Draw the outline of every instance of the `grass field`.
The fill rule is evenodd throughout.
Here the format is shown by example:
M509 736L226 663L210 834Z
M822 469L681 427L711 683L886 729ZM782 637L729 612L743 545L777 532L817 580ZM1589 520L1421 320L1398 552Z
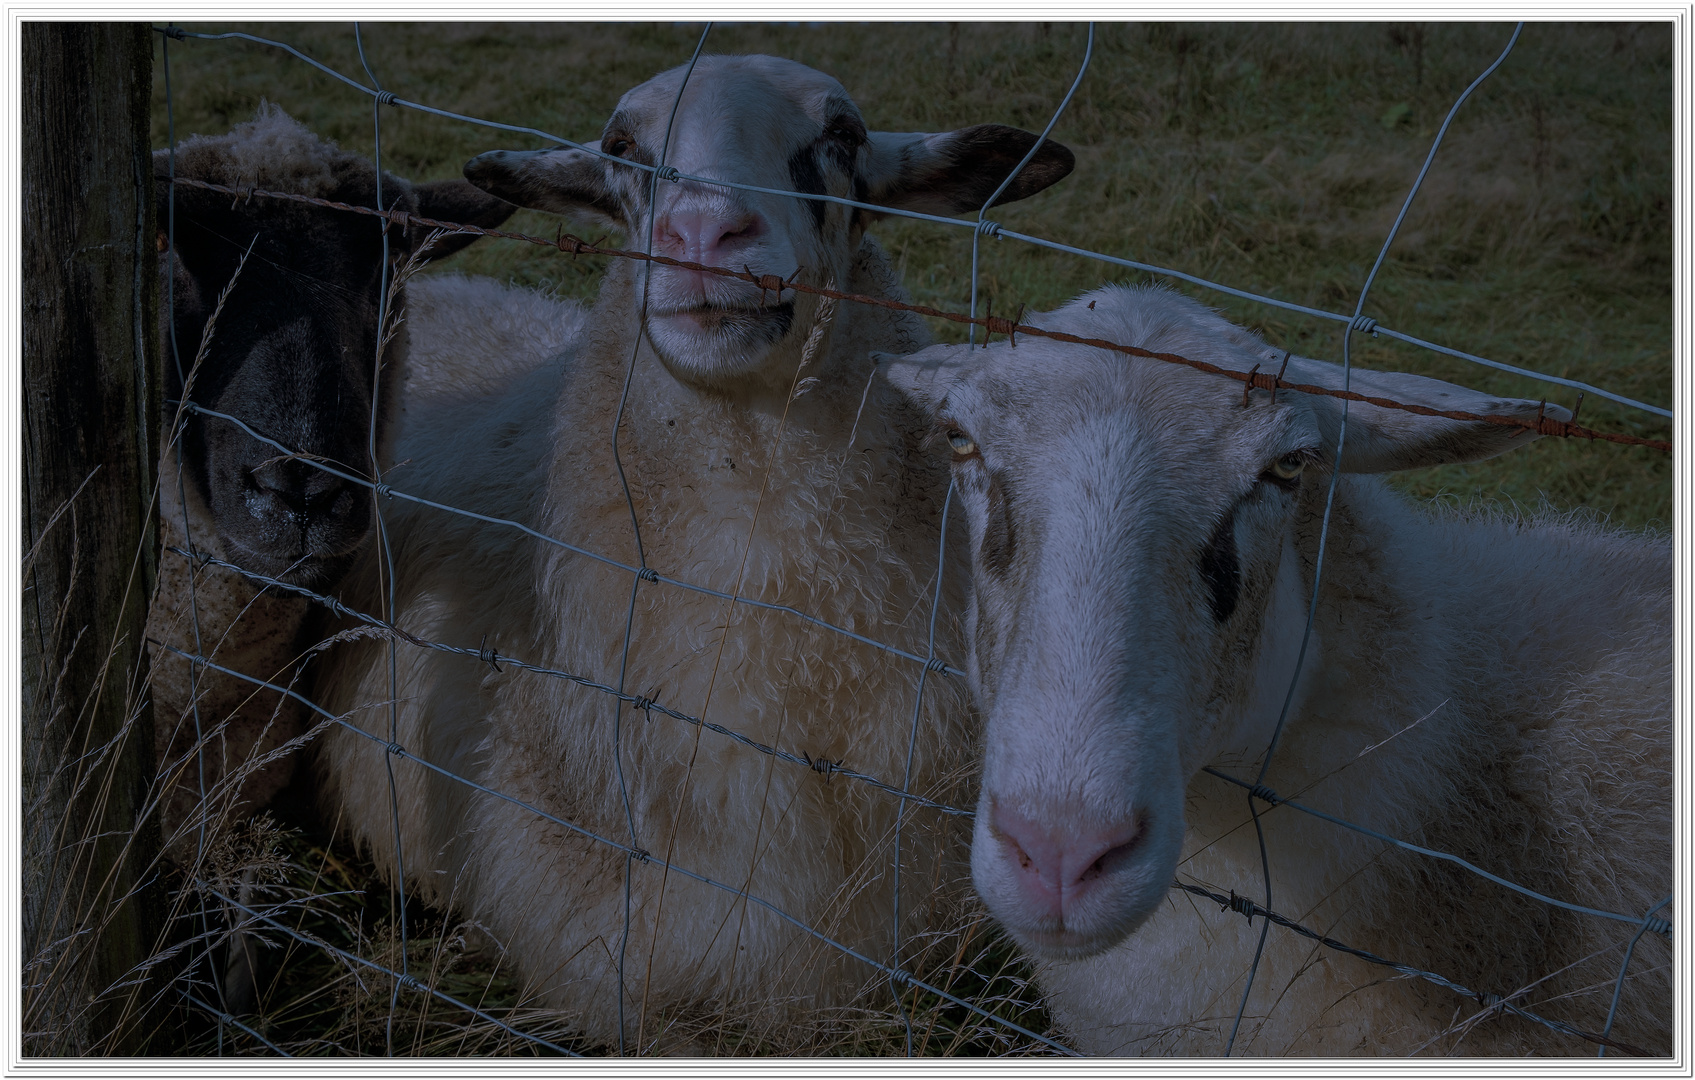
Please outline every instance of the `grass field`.
M1456 95L1500 52L1511 26L1407 24L1267 26L1102 24L1090 72L1053 135L1078 153L1075 175L1043 195L995 212L1007 227L1330 310L1349 310L1436 129ZM1671 405L1672 50L1670 26L1530 24L1511 57L1462 109L1365 308L1384 325L1486 357L1592 383L1665 408ZM857 99L873 128L935 131L990 120L1041 130L1076 73L1085 36L1080 24L777 25L716 25L709 50L784 54L836 75ZM555 23L539 25L364 25L365 52L382 84L404 99L592 141L622 90L688 57L701 27ZM1544 440L1534 449L1481 465L1443 468L1400 478L1409 491L1592 510L1624 525L1670 527L1671 457L1655 451ZM268 98L348 148L371 149L371 100L278 50L238 41L171 43L176 132L223 132ZM1012 242L985 243L981 291L997 312L1047 307L1089 287L1138 275ZM401 109L383 109L384 165L415 180L452 176L476 152L540 142ZM920 302L961 310L969 301L969 231L893 220L876 229ZM483 242L448 267L592 296L601 263L510 242ZM1575 395L1390 341L1359 343L1356 363L1453 379L1482 389L1572 404ZM1321 358L1340 359L1340 332L1333 324L1182 286L1283 346ZM193 26L203 33L236 28L286 41L343 73L361 72L351 28L345 24ZM1581 415L1596 426L1668 438L1668 422L1591 397ZM163 65L156 64L155 145L167 141ZM551 237L559 219L526 211L510 227Z
M1500 53L1510 25L1100 25L1091 69L1052 136L1077 152L1077 172L1054 190L994 212L1006 227L1333 311L1349 311L1436 130L1457 94ZM1512 56L1463 108L1364 308L1386 326L1494 359L1589 382L1662 407L1672 406L1672 37L1669 26L1529 24ZM712 28L708 50L786 55L838 76L877 130L941 130L990 120L1040 131L1077 72L1086 30L1078 24L724 25ZM702 27L556 23L539 25L363 25L365 53L383 86L405 99L592 142L621 91L688 58ZM1549 439L1496 461L1405 474L1395 482L1418 496L1592 512L1630 528L1670 529L1673 473L1670 455L1641 448ZM371 151L372 100L278 50L240 41L170 42L170 104L176 135L223 132L268 99L349 149ZM277 1004L271 1034L305 1051L383 1052L388 988L294 949L264 962ZM316 925L365 956L393 953L393 908L354 857L279 832L291 887L359 891ZM997 313L1048 307L1100 283L1142 276L1008 241L983 244L981 292ZM482 150L541 146L540 141L388 107L382 110L383 165L414 180L447 177ZM962 311L969 301L970 231L893 220L875 229L919 302ZM523 992L462 928L421 909L411 914L412 970L440 971L443 988L501 1010L522 1008ZM592 297L605 261L485 240L446 267ZM1575 394L1388 341L1355 338L1355 363L1446 378L1478 388L1572 405ZM1334 325L1184 285L1178 286L1297 353L1339 361L1342 332ZM285 41L348 75L362 72L349 24L189 24L190 31L240 30ZM395 1045L431 1053L512 1051L511 1039L411 1005ZM976 990L1012 997L1026 1022L1042 1022L1005 948L987 937L951 969ZM811 1048L834 1052L897 1052L902 1040L892 1015L830 1029ZM1596 427L1669 439L1670 422L1591 397L1581 418ZM952 1016L927 1051L992 1052L1006 1047ZM167 144L165 68L156 49L153 143ZM552 237L559 219L525 210L507 228ZM186 1025L180 1048L209 1053L217 1044L210 1028Z

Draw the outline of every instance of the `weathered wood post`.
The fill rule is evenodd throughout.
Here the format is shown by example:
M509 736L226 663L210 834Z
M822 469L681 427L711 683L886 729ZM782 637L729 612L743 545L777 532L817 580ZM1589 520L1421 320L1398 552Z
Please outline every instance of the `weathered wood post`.
M22 864L23 1048L29 1054L135 1053L145 1044L135 969L154 947L159 913L148 884L158 843L140 816L153 767L151 720L143 692L143 633L157 556L151 506L160 421L154 195L149 145L152 44L146 24L31 23L23 25L21 74L23 323Z

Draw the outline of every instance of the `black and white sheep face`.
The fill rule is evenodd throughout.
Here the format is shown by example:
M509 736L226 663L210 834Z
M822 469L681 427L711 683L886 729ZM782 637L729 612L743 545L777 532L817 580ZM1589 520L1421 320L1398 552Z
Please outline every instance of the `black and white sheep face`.
M168 399L183 396L182 379L199 359L187 396L197 404L230 416L297 452L292 458L221 419L191 415L182 435L181 452L187 478L212 517L223 552L246 567L312 587L325 588L343 574L371 530L370 494L308 463L314 459L356 475L372 475L372 424L381 459L394 395L393 364L386 364L379 393L376 362L384 251L381 222L341 211L262 197L239 199L178 185L171 210L166 152L154 154L160 229L174 220L173 319L180 366L167 362ZM188 139L177 149L177 175L228 185L282 190L374 207L377 177L369 162L324 143L274 108L223 137ZM459 180L419 186L384 175L384 207L492 227L515 209ZM421 230L389 230L388 281L423 238ZM468 245L476 236L464 233L435 243L424 257L437 258ZM234 280L222 310L212 319L221 292Z
M992 124L933 135L869 132L858 108L836 80L801 64L769 56L705 56L687 77L680 66L626 92L602 132L601 151L634 163L674 166L682 173L786 192L826 195L945 215L978 209L1034 143L1035 135ZM694 181L658 182L654 199L652 175L577 150L494 151L468 162L465 175L484 189L521 205L594 219L624 232L639 249L651 232L654 253L687 262L844 287L869 213L836 203L719 187ZM791 293L775 296L748 282L661 264L652 267L644 330L670 371L686 383L717 388L789 375L785 346L797 347L808 331L816 299ZM998 201L1026 198L1064 177L1073 166L1070 151L1050 141Z
M1093 955L1121 941L1158 907L1174 878L1184 832L1184 790L1198 768L1225 757L1254 761L1272 734L1301 639L1311 572L1299 525L1321 511L1343 403L1288 391L1244 395L1242 383L1158 361L1027 337L1014 346L940 346L881 362L891 382L931 415L952 454L957 498L970 522L974 594L968 617L971 680L986 720L983 781L972 854L974 883L989 909L1033 952L1055 960ZM1243 372L1257 364L1275 371L1283 356L1200 306L1167 291L1108 288L1033 321L1042 326L1179 355ZM1491 456L1533 439L1505 428L1430 418L1355 403L1349 415L1343 470L1367 472ZM1438 408L1534 417L1538 403L1498 400L1419 377L1355 372L1355 390ZM1290 382L1339 387L1340 368L1295 357L1285 378Z

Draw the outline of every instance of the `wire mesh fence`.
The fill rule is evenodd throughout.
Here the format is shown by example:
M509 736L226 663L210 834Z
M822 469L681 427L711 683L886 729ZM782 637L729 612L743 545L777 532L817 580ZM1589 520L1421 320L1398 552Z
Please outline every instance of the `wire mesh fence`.
M944 784L927 789L915 784L913 755L925 713L926 692L932 674L957 686L963 682L963 657L937 654L937 619L957 618L957 613L944 612L944 579L960 570L948 568L947 509L951 488L941 500L933 582L923 593L927 600L921 644L908 637L890 641L792 605L744 595L739 575L728 589L662 572L648 565L637 506L641 493L630 486L620 460L617 465L636 560L620 558L579 537L551 535L524 523L431 499L379 474L310 458L298 447L274 441L247 420L193 403L185 390L178 414L234 427L285 455L370 493L379 561L381 610L359 611L330 594L305 588L194 546L170 546L165 557L179 559L199 570L215 569L239 576L261 590L287 594L319 606L338 619L340 643L363 640L385 651L386 686L363 725L327 709L293 687L270 681L271 672L244 671L219 662L216 648L204 648L190 574L191 649L163 648L190 661L195 671L217 672L267 690L316 714L314 726L297 741L305 743L334 727L372 745L382 753L393 834L391 928L380 958L289 926L288 919L311 905L311 897L292 896L280 902L260 903L267 890L250 880L243 894L236 878L209 881L199 868L212 857L205 818L197 826L189 889L203 904L189 951L202 957L185 978L180 998L214 1017L220 1047L227 1029L253 1041L248 1046L282 1054L291 1049L233 1014L222 1001L224 977L209 960L214 946L229 947L248 934L323 954L356 980L367 974L388 990L382 1051L405 1052L394 1031L404 991L464 1015L450 1025L450 1036L464 1046L474 1028L478 1039L488 1039L490 1029L547 1052L570 1054L588 1051L640 1052L650 1048L644 1037L645 1001L632 990L638 981L631 966L632 884L639 875L678 875L764 911L821 945L861 966L867 980L884 982L889 989L872 1008L891 1033L894 1052L925 1052L940 1015L992 1052L1072 1052L1046 1024L1032 990L1016 975L981 985L977 996L955 992L951 979L968 948L958 932L938 937L943 954L958 945L952 965L935 965L933 942L903 945L902 900L902 839L918 814L969 821L974 813L935 792L961 790ZM423 770L479 799L498 801L609 850L622 865L622 938L604 946L615 960L616 1039L611 1047L582 1042L559 1017L483 1010L464 996L440 989L434 968L421 980L411 967L422 959L408 912L417 910L416 898L408 898L407 854L419 844L401 835L404 770ZM247 42L282 51L373 100L372 140L380 170L384 107L411 110L465 123L534 136L578 149L641 174L652 206L660 183L682 183L839 204L923 222L927 226L971 229L970 306L963 312L848 291L831 281L812 281L766 268L711 266L654 253L653 233L632 237L626 249L559 232L552 240L519 232L480 227L383 207L381 191L370 207L250 186L241 188L172 174L170 186L216 192L233 200L288 200L377 219L385 250L379 294L386 302L395 295L388 279L393 263L386 253L392 225L402 230L420 226L442 233L478 233L503 242L522 242L555 249L561 257L602 256L634 263L642 274L659 264L746 282L780 302L784 294L817 296L823 304L894 310L966 326L974 339L979 326L989 335L1046 337L1108 349L1133 357L1183 365L1242 381L1247 389L1287 389L1420 413L1519 427L1549 436L1598 440L1668 452L1670 442L1634 431L1598 429L1546 415L1530 421L1429 408L1351 392L1284 381L1280 373L1227 371L1187 357L1152 352L1122 343L1080 338L990 314L976 315L979 286L978 248L983 239L1007 240L1169 278L1343 327L1342 352L1344 372L1351 366L1354 334L1382 336L1488 367L1543 381L1668 419L1670 411L1590 383L1477 356L1458 347L1433 343L1383 326L1365 314L1371 286L1418 191L1418 181L1409 192L1350 315L1217 284L1199 276L1008 229L984 216L1001 192L995 191L973 221L880 206L855 199L783 190L686 174L666 164L664 149L651 164L608 156L597 144L573 142L536 128L485 120L403 98L384 88L366 58L363 39L355 39L366 82L319 63L289 43L246 33L200 34L173 28L160 28L166 84L169 88L171 43L199 39ZM748 889L691 868L689 854L650 850L631 804L626 770L641 766L624 758L622 723L639 714L643 726L670 720L680 737L721 740L770 760L774 766L814 775L807 783L848 783L895 804L886 885L892 891L892 947L888 955L869 955ZM827 756L821 748L760 738L750 718L707 719L707 707L690 710L684 701L665 701L659 691L634 692L627 682L640 594L649 587L723 601L728 610L746 608L806 628L807 632L846 639L875 651L884 663L904 670L914 699L904 744L904 775L884 773L846 754ZM588 561L626 578L629 591L621 626L601 626L616 671L565 670L533 657L510 655L484 642L473 648L409 629L396 601L396 582L405 570L396 564L387 511L398 503L513 533L568 558ZM618 790L626 837L610 835L506 791L495 790L409 746L402 736L401 703L408 696L401 673L419 670L411 659L402 660L402 651L439 654L441 664L465 665L504 677L508 669L524 678L562 682L597 695L610 705L613 773L602 779L608 790ZM1433 983L1485 1005L1538 1023L1562 1037L1636 1053L1647 1052L1611 1036L1610 1030L1590 1031L1544 1016L1490 987L1468 989L1441 975L1374 955L1366 942L1339 942L1275 911L1267 866L1263 904L1180 881L1173 888L1209 899L1250 919L1261 917L1261 947L1274 925L1305 936L1328 947ZM1275 735L1252 782L1217 773L1220 778L1244 788L1257 829L1260 804L1285 805L1330 819L1343 829L1363 830L1383 842L1430 857L1455 862L1493 882L1542 902L1572 908L1567 902L1526 889L1448 853L1422 848L1280 797L1263 786L1277 743ZM1101 60L1095 56L1095 29L1085 31L1077 72L1047 126L1050 131ZM1670 936L1671 921L1659 913L1663 905L1649 912L1609 912L1577 907L1587 916L1631 924L1643 932ZM1454 102L1432 144L1424 167L1428 170L1445 133L1469 95L1508 60L1522 25L1492 64ZM608 459L618 460L620 422L637 362L631 351L616 414L612 415ZM189 718L201 757L217 718L201 717L197 707ZM378 404L373 402L368 433L369 461L379 461ZM745 562L766 497L761 488L741 554ZM670 107L673 121L696 60L677 57L688 64ZM170 343L185 377L193 368L181 359L196 343ZM1250 970L1234 1022L1239 1026L1254 983ZM440 1052L448 1044L415 1035L413 1046ZM388 328L398 315L386 306L379 310L378 327ZM351 1049L343 1044L292 1047L305 1052ZM204 761L182 760L175 767L204 774ZM215 804L218 795L200 779L202 803ZM712 31L709 26L695 43L694 58L708 45ZM1322 538L1311 603L1316 605L1324 542ZM1620 972L1614 1002L1627 983L1628 953ZM350 940L372 949L375 939L357 932ZM670 147L674 133L667 121L662 147ZM371 365L380 370L384 360L381 343ZM627 1003L641 1011L640 1019L625 1015ZM1297 660L1290 684L1299 678L1301 660ZM727 827L747 827L733 816ZM786 399L793 402L799 374ZM765 464L765 477L773 475L772 463ZM167 236L167 248L175 247L175 236ZM1240 882L1243 891L1257 883ZM182 533L192 532L185 518ZM1345 412L1341 438L1346 438Z

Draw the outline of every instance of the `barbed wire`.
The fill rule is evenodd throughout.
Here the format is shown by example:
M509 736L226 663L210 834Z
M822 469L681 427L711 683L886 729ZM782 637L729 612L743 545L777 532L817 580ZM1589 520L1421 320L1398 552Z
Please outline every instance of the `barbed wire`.
M1217 902L1223 910L1234 910L1251 920L1257 916L1326 947L1394 970L1406 976L1419 978L1476 1001L1487 1008L1496 1008L1542 1025L1557 1032L1578 1037L1605 1047L1610 1046L1636 1056L1653 1056L1649 1051L1604 1035L1586 1031L1569 1024L1540 1016L1496 993L1475 991L1438 974L1386 959L1371 952L1353 947L1324 935L1234 892L1224 895L1194 884L1180 881L1174 883L1175 888Z
M1669 919L1655 918L1650 911L1647 916L1622 914L1584 906L1551 897L1496 875L1454 854L1420 846L1305 805L1291 798L1284 798L1262 784L1231 776L1214 767L1206 766L1202 771L1248 791L1251 798L1276 806L1285 806L1384 842L1401 849L1455 864L1475 874L1527 897L1561 909L1637 926L1667 937L1673 934L1673 924Z
M794 607L740 596L658 573L650 568L631 565L538 531L514 520L495 517L433 501L306 456L257 431L237 417L186 401L178 403L187 411L234 424L251 437L332 475L367 488L386 498L396 498L468 518L515 529L534 538L632 574L644 581L662 584L760 609L784 613L824 629L950 676L961 677L964 673L956 667L927 658L837 625Z
M433 107L365 86L287 44L241 32L209 34L156 26L155 31L178 40L195 39L214 40L237 39L282 49L354 89L372 96L381 103L488 128L535 136L591 155L618 166L654 174L655 178L816 202L826 202L956 228L965 228L1085 258L1184 281L1214 291L1333 322L1353 325L1358 317L1331 312L1224 285L1188 273L1093 251L1008 229L990 220L966 220L875 204L837 196L797 192L684 173L672 167L632 161L605 153L598 146L582 143L532 127L502 123ZM1487 359L1386 328L1373 320L1371 332L1478 364L1595 395L1667 419L1673 419L1672 411L1577 381ZM679 263L689 269L705 268Z
M581 1053L515 1028L501 1020L426 983L403 971L396 971L384 965L298 931L222 893L208 883L196 879L195 884L227 905L303 944L322 950L350 964L357 964L392 979L396 989L402 987L426 994L471 1014L517 1037L570 1057L583 1057ZM207 666L233 674L240 674L202 660Z
M680 875L729 894L757 906L835 950L909 986L920 989L1068 1056L1079 1056L1076 1051L927 982L905 970L875 960L825 934L767 900L657 856L642 848L614 840L517 798L457 774L332 713L298 692L183 650L163 641L159 646L197 665L215 670L289 698L336 725L375 744L388 756L410 761L450 781L480 793L507 802L582 837L625 853L637 862ZM360 959L361 963L376 966L372 961Z
M929 992L1060 1052L1075 1055L1072 1050L938 988L900 968L880 963L838 942L767 901L743 890L658 858L643 849L615 841L512 796L487 787L421 757L326 710L298 692L160 642L161 647L194 663L289 697L329 721L380 746L387 756L409 760L451 781L512 804L583 837L627 853L634 861L665 868L758 905L823 943L882 972L899 983ZM1227 895L1178 879L1171 887L1209 899L1252 920L1256 916L1330 948L1432 983L1490 1007L1499 1008L1557 1031L1642 1057L1651 1053L1631 1044L1539 1016L1499 994L1474 990L1438 974L1397 962L1338 941L1233 891ZM293 937L403 980L407 978L377 963L314 940L267 920ZM501 1022L414 981L406 984L427 991L496 1024ZM257 915L252 909L234 901L202 882L198 885L236 908ZM541 1041L502 1024L508 1030L524 1038Z
M873 211L952 226L973 228L972 313L959 313L890 299L851 294L826 285L811 285L770 274L755 274L748 266L738 271L727 267L709 266L651 253L651 234L648 252L606 247L560 231L553 240L497 229L438 220L418 214L382 209L379 189L378 208L364 207L289 192L275 192L255 188L239 188L176 176L172 166L171 187L188 186L248 199L256 197L289 200L384 219L384 243L387 244L387 225L416 226L509 239L552 248L574 255L599 255L659 264L746 281L764 292L773 291L780 300L783 289L817 295L824 298L907 312L969 326L974 334L978 325L985 329L986 335L1005 334L1014 344L1018 334L1095 347L1135 357L1182 365L1211 374L1218 374L1244 383L1248 389L1265 389L1274 393L1280 389L1359 402L1427 416L1483 423L1535 432L1541 435L1602 440L1620 445L1638 445L1668 452L1672 449L1671 442L1578 426L1574 409L1572 419L1565 422L1540 415L1535 420L1438 409L1342 390L1285 381L1278 375L1256 372L1243 373L1170 353L1159 353L1097 338L1076 336L1022 323L1018 319L997 318L991 313L983 317L975 316L977 275L976 273L976 253L981 237L1011 238L1039 246L1112 264L1164 275L1241 298L1344 324L1344 352L1347 352L1347 336L1354 331L1380 335L1472 362L1546 382L1581 390L1584 393L1598 396L1666 418L1672 418L1671 411L1652 406L1574 380L1565 379L1523 369L1432 343L1378 325L1376 322L1357 311L1352 317L1311 308L1225 286L1180 272L1052 242L1006 229L979 214L976 222L889 208L838 197L802 194L681 174L676 168L666 166L661 158L658 165L645 165L609 156L596 149L531 128L476 119L400 99L379 85L374 90L350 79L294 49L292 46L243 33L213 35L156 27L167 38L243 39L266 45L279 47L345 83L374 97L374 116L380 116L380 105L401 106L445 117L495 128L547 138L631 168L652 172L655 186L661 178L673 182L687 181L726 188L811 200L835 202ZM946 805L912 793L870 775L851 770L841 764L811 757L804 753L796 755L745 736L735 731L668 708L650 699L624 693L621 689L568 673L526 663L508 656L498 656L492 650L465 648L422 640L396 627L391 621L354 611L330 597L314 594L274 578L265 577L205 554L196 554L176 547L170 549L184 558L214 564L268 585L289 589L342 615L377 626L390 634L390 707L393 712L393 647L398 639L417 646L466 656L494 664L496 660L521 669L577 683L615 697L650 714L654 711L693 725L697 730L710 730L757 751L812 770L825 776L844 775L903 800L911 801L953 815L972 816L972 811ZM404 751L396 742L392 716L390 737L387 741L344 720L331 715L291 689L284 689L165 644L168 650L189 659L199 670L200 665L220 671L292 697L325 717L383 746L386 761L390 763L390 782L392 795L392 758L403 757L438 773L440 775L521 807L593 840L623 850L626 853L626 918L628 913L628 872L636 861L661 867L666 872L674 871L770 910L784 920L853 958L874 966L888 975L892 985L918 987L1064 1053L1072 1053L1069 1049L972 1004L919 981L898 965L898 939L899 901L898 901L898 838L899 837L900 816L896 820L896 892L897 956L895 965L881 965L781 911L769 903L745 892L654 857L640 847L632 833L631 844L622 845L547 814L519 800L477 784ZM642 581L668 584L735 603L791 614L817 626L923 665L919 676L918 698L914 706L914 723L922 703L924 678L932 670L952 676L963 674L933 656L933 619L930 656L925 658L827 622L794 608L725 593L654 573L642 558L638 567L626 564L561 540L550 537L512 520L499 519L438 503L392 489L380 480L373 480L338 470L316 460L304 459L319 468L370 489L374 495L399 498L497 525L514 527L532 536L633 574L631 604L634 605L634 589ZM1581 1037L1602 1045L1603 1049L1609 1045L1630 1053L1647 1053L1629 1044L1612 1040L1606 1033L1599 1036L1531 1013L1496 995L1481 995L1434 974L1394 963L1377 956L1336 942L1270 911L1269 903L1263 907L1232 894L1229 898L1179 881L1173 886L1203 895L1252 917L1254 913L1265 915L1268 920L1328 946L1400 971L1402 974L1414 975L1569 1035ZM1672 932L1669 920L1657 919L1650 912L1645 918L1615 914L1577 906L1542 896L1466 863L1458 857L1409 844L1291 801L1277 797L1259 784L1251 785L1208 768L1209 772L1237 785L1250 788L1250 808L1256 798L1276 805L1287 805L1351 829L1428 856L1451 860L1481 875L1551 905L1641 926L1643 932L1650 929L1668 936ZM186 401L178 403L184 410L238 424L247 434L288 453L294 451L260 434L235 417L213 411ZM395 996L402 985L412 978L406 972L387 972L396 979ZM499 1025L500 1022L442 994L436 995ZM222 1024L228 1015L215 1008L196 1001L203 1008L217 1016ZM295 936L308 944L316 944L346 957L351 955L322 943ZM1071 89L1074 93L1088 64L1088 55ZM169 105L169 53L166 45L167 105ZM405 927L402 925L402 965L405 968ZM221 896L218 898L252 914L252 910ZM622 964L620 963L620 1014L623 1007ZM1242 997L1244 1009L1247 1001L1247 992L1252 988L1252 975ZM512 1032L544 1045L554 1045L519 1032ZM910 1054L910 1023L902 1004L902 1017L908 1020L908 1050ZM400 840L398 835L398 815L395 816L397 859ZM380 968L374 962L351 956L366 965ZM394 1002L391 997L390 1022L392 1032ZM392 560L389 563L391 591L393 582ZM243 1030L249 1030L231 1017L227 1018ZM1622 988L1625 972L1620 970L1619 987ZM375 405L373 405L373 439L375 438ZM627 630L625 643L626 657L630 641ZM622 1046L623 1023L620 1021L620 1047ZM380 148L380 118L376 120ZM1363 308L1365 291L1362 291L1359 307ZM1032 154L1042 145L1038 138ZM938 569L938 597L940 588L940 569ZM383 531L379 511L378 528ZM1347 372L1347 357L1344 357L1344 371ZM1617 990L1614 997L1614 1010L1617 1006ZM198 636L198 616L194 625ZM1607 1025L1610 1033L1612 1014ZM174 354L174 320L172 325ZM393 608L392 595L388 605ZM1628 952L1624 963L1628 967ZM1583 395L1577 400L1580 407ZM1379 255L1380 266L1384 255ZM1345 431L1345 412L1344 412L1344 431Z
M534 664L486 647L459 646L422 638L380 617L353 608L334 597L241 566L206 552L194 552L169 544L165 550L199 566L212 566L236 573L259 585L291 592L338 615L390 633L414 647L460 656L502 671L500 665L566 681L612 696L646 713L657 713L716 733L754 750L826 777L842 776L896 797L950 815L975 818L973 810L942 803L854 769L842 762L771 746L729 728L671 708L652 697L630 694L582 675ZM1281 796L1272 790L1207 766L1201 771L1249 791L1253 797L1274 806L1285 806L1421 855L1453 863L1492 882L1549 905L1636 926L1643 924L1644 918L1587 907L1542 894L1494 874L1452 853L1420 846ZM1674 930L1670 919L1648 917L1645 929L1669 938Z
M335 614L380 629L417 648L461 656L492 667L497 673L510 668L570 682L615 698L644 713L657 713L713 732L759 752L807 769L826 779L840 775L888 794L949 815L971 817L975 812L934 800L854 769L842 761L831 760L805 752L796 753L771 746L720 724L668 707L654 697L632 694L586 676L532 663L515 656L484 647L457 646L419 637L383 618L354 609L335 598L234 564L205 552L194 552L170 544L164 549L199 566L212 566L231 571L263 586L289 591L329 610Z
M1672 442L1594 429L1543 414L1533 420L1458 410L1444 410L1351 391L1289 381L1272 372L1242 372L1172 353L1155 351L1098 338L1076 335L990 315L976 316L888 298L868 296L742 269L708 265L635 250L607 247L561 231L554 240L522 233L436 219L402 211L380 211L305 194L236 187L180 177L174 183L240 198L272 198L387 219L405 228L413 225L525 242L569 253L608 256L664 265L744 281L771 292L794 291L985 328L989 334L1001 334L1015 341L1021 335L1105 349L1121 354L1175 364L1239 381L1251 389L1286 390L1368 404L1424 416L1485 423L1535 432L1540 435L1633 445L1671 452Z

